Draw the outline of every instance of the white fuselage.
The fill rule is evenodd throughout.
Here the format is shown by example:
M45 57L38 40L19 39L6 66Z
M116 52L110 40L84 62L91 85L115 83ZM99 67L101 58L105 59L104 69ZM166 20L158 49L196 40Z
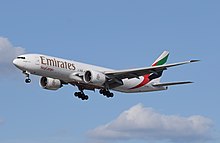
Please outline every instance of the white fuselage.
M54 79L58 79L63 81L67 83L76 82L81 82L85 84L86 84L80 76L84 76L83 75L86 71L91 70L97 71L103 73L115 70L92 65L78 62L49 56L45 55L37 54L26 54L24 55L19 56L21 57L25 57L24 59L20 58L19 59L15 59L13 62L20 70L28 72L32 74L41 76L45 77L49 77ZM146 84L144 84L141 86L137 88L132 88L143 82L144 78L145 77L141 76L137 78L126 79L128 78L121 80L123 81L123 85L117 87L112 89L117 91L130 93L135 92L146 92L151 91L166 90L167 88L168 87L160 86L156 86L158 87L153 86L154 81L155 82L159 82L155 79Z

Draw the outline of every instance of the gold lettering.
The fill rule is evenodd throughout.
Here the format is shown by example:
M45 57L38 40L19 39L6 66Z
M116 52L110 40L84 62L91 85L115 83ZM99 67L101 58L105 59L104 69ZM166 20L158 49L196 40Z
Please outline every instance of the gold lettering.
M60 63L59 65L60 61L57 61L57 66L59 69L60 65Z
M65 60L64 64L65 62L65 69L67 69L67 62Z
M64 62L61 61L61 65L60 66L61 68L65 68Z
M47 65L52 66L54 66L54 62L53 59L47 59Z
M70 65L72 66L71 70L75 70L75 67L73 63Z
M70 70L75 70L76 68L74 64L72 63L68 63L70 62L56 60L56 58L51 59L49 58L43 57L45 56L40 56L41 64L44 65L56 67Z
M71 68L72 64L70 63L68 63L68 69L71 70L73 70Z
M41 62L41 64L46 65L45 61L44 63L45 57L41 56L40 56Z
M54 59L54 66L57 67L57 62L55 58Z

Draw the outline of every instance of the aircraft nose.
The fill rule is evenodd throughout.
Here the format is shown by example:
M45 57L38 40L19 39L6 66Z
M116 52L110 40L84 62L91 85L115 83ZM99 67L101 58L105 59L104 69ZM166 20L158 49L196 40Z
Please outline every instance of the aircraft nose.
M17 66L17 59L14 59L13 62L14 65Z
M13 62L14 65L18 68L22 68L22 64L21 63L18 59L14 59Z

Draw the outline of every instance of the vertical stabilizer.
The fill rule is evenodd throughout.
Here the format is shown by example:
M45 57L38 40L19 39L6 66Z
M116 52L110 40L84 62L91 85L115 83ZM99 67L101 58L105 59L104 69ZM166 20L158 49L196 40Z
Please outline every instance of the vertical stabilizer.
M153 66L155 66L164 65L167 61L169 54L169 52L168 51L164 51L156 60L152 65ZM160 80L160 79L162 75L163 71L160 72L154 73L153 73L149 75L149 79L150 81L154 79L154 82L158 82L159 84Z
M152 65L153 66L157 66L162 65L166 63L169 55L169 52L168 51L164 51L156 60Z

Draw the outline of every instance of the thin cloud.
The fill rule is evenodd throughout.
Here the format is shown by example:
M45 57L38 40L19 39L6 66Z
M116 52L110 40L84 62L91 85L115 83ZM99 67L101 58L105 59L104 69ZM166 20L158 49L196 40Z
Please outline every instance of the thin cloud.
M25 49L21 47L17 47L12 45L10 41L6 38L4 37L0 37L0 73L5 75L6 74L13 73L11 72L15 71L15 69L12 63L13 59L19 55L25 53Z
M159 141L168 140L172 142L201 142L206 141L211 139L212 125L213 125L211 120L205 117L197 115L192 116L188 117L183 117L175 115L165 115L157 112L153 109L144 107L142 104L138 104L120 114L118 118L111 122L100 126L88 132L88 135L93 139L106 141L119 140L124 140L139 139L144 140Z
M5 121L4 120L0 118L0 125L4 123Z
M59 137L51 137L39 138L35 138L31 139L27 137L25 138L10 139L4 140L2 141L1 139L1 142L6 143L74 143L76 139L76 138L71 136L61 137L57 136Z

